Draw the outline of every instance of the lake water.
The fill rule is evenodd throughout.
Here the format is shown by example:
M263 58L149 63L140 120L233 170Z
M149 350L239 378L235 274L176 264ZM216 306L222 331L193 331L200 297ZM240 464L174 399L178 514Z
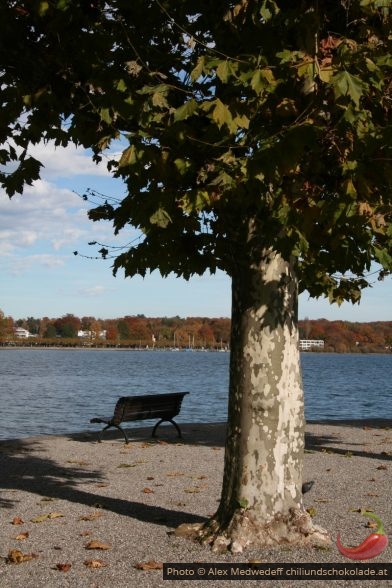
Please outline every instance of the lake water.
M110 415L119 396L153 392L186 391L192 392L184 400L178 422L217 422L226 420L229 354L217 352L191 352L73 349L4 349L0 350L0 439L17 438L40 434L65 434L87 430L98 431L101 427L88 422L94 416ZM308 420L339 419L392 418L392 355L304 353L301 358L305 395L305 415ZM134 425L146 426L147 422Z

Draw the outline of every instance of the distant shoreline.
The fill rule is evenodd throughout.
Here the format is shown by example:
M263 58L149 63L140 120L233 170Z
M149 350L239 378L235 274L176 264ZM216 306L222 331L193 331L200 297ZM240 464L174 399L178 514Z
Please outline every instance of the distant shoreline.
M187 353L191 352L200 353L208 352L217 353L230 353L230 349L192 348L150 347L109 346L83 346L51 345L10 345L0 344L0 351L5 349L14 350L58 350L91 351L121 351L144 352L176 352ZM358 352L348 351L341 352L333 351L309 350L300 350L300 354L335 355L392 355L392 350L363 351L356 351Z

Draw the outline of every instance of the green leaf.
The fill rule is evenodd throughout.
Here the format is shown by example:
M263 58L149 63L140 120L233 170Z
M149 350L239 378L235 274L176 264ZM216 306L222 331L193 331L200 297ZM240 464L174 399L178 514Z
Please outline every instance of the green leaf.
M170 216L163 208L159 208L150 218L150 223L158 226L161 228L166 228L172 221L171 217Z
M108 124L109 125L112 123L113 119L112 115L110 113L110 109L108 108L102 108L99 112L101 120L102 120Z
M247 509L249 505L249 503L247 499L245 498L243 498L238 500L238 505L239 503L240 508L245 509Z
M191 78L193 82L199 79L203 73L204 68L205 64L205 56L202 56L198 58L198 59L196 67L192 70L191 74Z
M215 102L215 107L212 113L212 118L217 124L219 129L225 124L230 128L232 127L233 119L230 111L228 107L218 98Z
M267 89L270 93L275 88L277 83L274 77L272 70L269 68L264 68L262 69L257 69L253 75L251 81L251 86L254 91L258 94L262 93Z
M346 71L342 71L334 75L331 79L331 83L333 87L336 99L338 99L342 96L349 96L358 108L359 106L361 97L363 93L367 86L361 79L356 76L352 75Z
M234 69L233 65L229 60L225 60L220 62L216 70L216 73L218 77L221 81L225 83L229 80L230 76L234 74Z
M198 104L195 99L192 98L192 99L188 101L184 104L178 108L176 110L174 114L174 121L176 121L185 120L191 116L197 111L198 105Z
M133 165L137 162L138 158L137 157L137 153L136 149L134 145L132 145L124 151L123 152L118 164L118 168L124 167L129 165Z

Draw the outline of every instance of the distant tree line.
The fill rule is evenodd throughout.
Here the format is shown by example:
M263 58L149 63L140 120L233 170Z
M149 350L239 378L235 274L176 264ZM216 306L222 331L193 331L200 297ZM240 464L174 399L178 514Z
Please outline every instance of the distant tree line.
M329 321L325 319L320 319L314 320L304 319L299 322L299 331L301 339L320 339L324 340L325 344L323 351L340 353L355 352L365 353L372 352L392 352L392 321L364 322L334 321Z
M142 315L128 316L112 319L97 319L91 316L77 317L72 314L67 314L59 318L38 318L31 317L15 320L11 317L6 317L0 310L0 342L4 343L15 340L23 344L23 340L15 336L15 328L20 327L27 330L34 338L34 344L79 345L109 346L158 347L201 348L228 347L230 338L230 318L212 318L196 317L182 318L178 316L153 318ZM24 342L30 346L33 340L29 338Z
M18 344L67 345L145 347L166 348L170 347L187 348L228 348L230 343L230 318L189 317L147 317L142 314L111 319L99 319L90 316L78 317L70 313L58 318L38 318L30 317L15 320L11 317L6 317L0 309L0 343L5 344L18 342ZM343 353L350 352L392 352L392 321L367 322L331 321L324 319L311 320L306 318L299 322L300 339L324 340L325 344L323 351ZM25 340L15 337L15 330L18 326L26 329L33 337Z

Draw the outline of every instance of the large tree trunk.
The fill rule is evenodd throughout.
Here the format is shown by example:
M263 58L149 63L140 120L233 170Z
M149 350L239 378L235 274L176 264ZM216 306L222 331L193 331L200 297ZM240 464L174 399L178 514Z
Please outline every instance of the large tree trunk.
M232 278L232 322L228 427L225 455L225 468L220 506L215 516L203 526L192 526L199 539L212 543L214 550L228 549L238 553L248 546L264 546L284 543L300 545L329 544L330 540L325 531L313 525L310 517L302 505L302 475L304 444L304 421L303 392L298 345L297 310L297 283L294 260L289 263L273 250L265 250L260 264L238 267Z

